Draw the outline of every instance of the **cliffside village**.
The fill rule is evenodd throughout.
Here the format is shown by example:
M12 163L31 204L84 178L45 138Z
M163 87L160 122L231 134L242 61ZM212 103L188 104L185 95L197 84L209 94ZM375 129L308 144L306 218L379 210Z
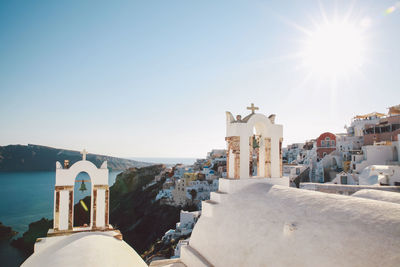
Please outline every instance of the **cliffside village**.
M388 108L388 114L375 112L363 115L357 115L351 121L350 126L345 126L346 132L337 134L326 132L321 134L318 138L301 143L292 144L283 149L284 172L288 173L291 182L303 188L309 189L322 186L306 184L310 183L326 183L325 190L329 191L328 184L357 185L365 185L396 186L400 185L400 171L399 158L400 148L399 144L400 126L400 104ZM351 194L355 191L349 190L338 192L344 194ZM321 187L319 191L325 191Z
M171 168L167 168L155 178L155 182L159 181L163 178L167 178L163 185L163 189L157 195L156 200L160 200L162 204L184 207L189 204L196 205L200 208L201 202L210 198L210 192L216 191L218 187L218 179L222 177L226 177L226 149L217 150L216 149L209 152L206 159L198 159L193 166L186 166L182 164L178 164Z

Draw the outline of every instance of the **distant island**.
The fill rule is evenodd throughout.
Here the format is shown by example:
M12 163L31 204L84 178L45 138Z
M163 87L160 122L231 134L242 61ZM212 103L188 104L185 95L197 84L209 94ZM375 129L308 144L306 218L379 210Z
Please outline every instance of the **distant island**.
M68 150L39 145L27 144L29 145L16 145L0 146L0 171L55 171L55 162L58 161L61 163L68 159L71 165L76 162L82 159L82 156L79 151ZM92 162L99 168L104 161L107 161L107 165L110 170L115 171L125 170L134 167L142 167L154 164L139 161L94 154L88 154L87 159Z

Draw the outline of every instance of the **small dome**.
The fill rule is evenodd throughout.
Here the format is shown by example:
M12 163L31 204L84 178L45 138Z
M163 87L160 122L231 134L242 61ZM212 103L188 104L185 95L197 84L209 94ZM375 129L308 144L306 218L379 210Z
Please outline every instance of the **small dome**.
M91 232L77 233L70 235L49 237L41 239L35 246L35 253L28 258L22 265L23 267L34 266L80 266L78 267L90 266L147 266L140 256L125 242L113 237L117 232L112 231L108 232Z

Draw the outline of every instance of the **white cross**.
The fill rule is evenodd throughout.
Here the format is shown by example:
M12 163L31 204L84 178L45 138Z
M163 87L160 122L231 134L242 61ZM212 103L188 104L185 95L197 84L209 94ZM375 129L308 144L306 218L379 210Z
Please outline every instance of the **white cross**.
M257 111L259 108L254 106L254 102L253 104L252 102L250 107L247 107L247 109L252 111L252 114L254 114L256 109Z
M84 148L83 151L79 154L82 154L82 160L86 160L86 156L88 153Z

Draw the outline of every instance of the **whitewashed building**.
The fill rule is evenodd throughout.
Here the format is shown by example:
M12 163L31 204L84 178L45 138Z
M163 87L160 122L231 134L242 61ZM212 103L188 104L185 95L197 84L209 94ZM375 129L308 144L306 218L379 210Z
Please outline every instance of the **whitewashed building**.
M354 154L352 156L351 163L351 167L352 171L356 173L360 173L367 167L373 165L389 165L396 164L395 161L398 162L398 151L395 145L387 143L379 144L364 146L362 148L362 153Z
M362 173L359 176L359 185L385 185L394 186L392 185L400 186L400 166L392 165L372 165L363 169Z

